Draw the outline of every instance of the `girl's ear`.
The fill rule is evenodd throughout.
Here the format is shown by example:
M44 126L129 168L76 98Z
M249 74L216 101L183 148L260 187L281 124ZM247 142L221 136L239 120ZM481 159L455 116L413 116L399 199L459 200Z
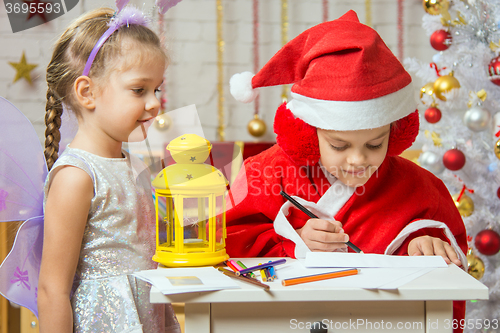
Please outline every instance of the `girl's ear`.
M76 79L73 87L76 98L80 105L87 109L91 110L95 108L95 95L94 90L95 86L92 81L88 76L81 76Z

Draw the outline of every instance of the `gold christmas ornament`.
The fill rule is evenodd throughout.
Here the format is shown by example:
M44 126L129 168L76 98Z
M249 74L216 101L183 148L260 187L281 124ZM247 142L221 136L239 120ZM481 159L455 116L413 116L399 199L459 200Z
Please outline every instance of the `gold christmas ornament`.
M453 199L458 210L461 216L466 217L470 216L473 213L474 209L474 203L472 199L464 193L463 193L460 199L460 201L456 201L459 196L459 194L453 195Z
M484 274L485 268L483 261L473 253L472 249L470 248L467 252L468 273L472 276L478 280L482 278Z
M156 129L160 131L165 131L169 129L172 123L172 119L171 118L168 114L164 113L157 115L153 124Z
M443 93L448 92L453 89L456 88L460 88L460 84L458 80L453 76L453 72L449 73L451 74L441 76L434 82L433 86L434 92L437 98L441 100L446 101L446 99L443 95Z
M495 145L494 152L497 158L500 159L500 138L496 143Z
M429 82L421 88L420 93L420 98L422 98L424 94L431 96L434 94L434 82Z
M253 119L249 122L247 127L250 134L255 137L260 137L265 134L266 130L266 126L265 122L261 119L260 119L258 115L255 115Z
M443 11L447 11L449 7L449 1L447 0L423 0L423 7L426 12L431 15L438 15L442 13Z

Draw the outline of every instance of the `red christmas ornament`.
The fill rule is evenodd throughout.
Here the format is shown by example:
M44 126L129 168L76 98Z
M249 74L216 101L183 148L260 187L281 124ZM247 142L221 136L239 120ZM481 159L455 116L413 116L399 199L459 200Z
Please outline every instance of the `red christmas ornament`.
M500 56L497 57L491 60L488 66L488 73L490 81L496 85L500 85Z
M437 30L431 35L430 40L431 45L435 50L442 51L448 49L451 43L452 37L450 33L444 30Z
M464 153L457 149L451 149L446 152L443 156L443 163L446 168L450 170L455 171L460 170L465 164L466 159Z
M427 121L428 122L432 124L436 123L440 120L442 115L440 110L436 107L431 105L431 107L430 107L425 111L424 116Z
M497 196L500 200L500 186L497 190Z
M497 254L500 250L500 235L496 232L492 230L488 229L489 230L484 230L478 233L475 238L475 246L479 252L485 255L492 255Z

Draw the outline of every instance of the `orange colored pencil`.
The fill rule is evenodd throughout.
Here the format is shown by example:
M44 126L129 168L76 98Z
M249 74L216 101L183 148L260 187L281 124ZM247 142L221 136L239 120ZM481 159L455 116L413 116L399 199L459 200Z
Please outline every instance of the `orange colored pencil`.
M282 286L289 286L298 284L311 282L329 279L347 276L354 275L358 274L360 270L358 269L348 269L346 270L338 271L334 272L318 274L307 276L293 278L287 279L282 280Z

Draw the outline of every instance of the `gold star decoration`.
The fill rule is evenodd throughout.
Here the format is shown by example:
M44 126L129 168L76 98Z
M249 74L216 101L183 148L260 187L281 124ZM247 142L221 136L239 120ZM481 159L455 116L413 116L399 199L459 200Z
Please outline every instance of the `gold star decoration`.
M32 81L30 73L33 69L37 67L39 65L33 64L28 64L26 60L25 53L24 50L21 59L19 63L9 62L10 65L15 68L17 72L13 82L17 82L20 78L25 78L31 85Z

